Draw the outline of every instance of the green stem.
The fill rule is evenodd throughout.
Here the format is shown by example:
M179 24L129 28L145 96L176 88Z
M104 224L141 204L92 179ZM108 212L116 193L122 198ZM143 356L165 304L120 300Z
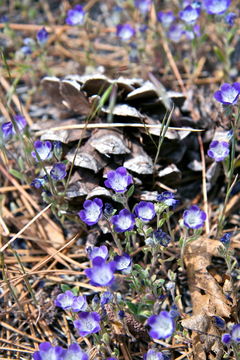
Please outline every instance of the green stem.
M233 181L233 179L235 158L235 149L237 136L237 132L240 120L240 109L239 107L237 115L232 125L233 136L232 139L231 156L229 169L228 174L228 181L225 199L224 201L224 205L219 218L217 229L217 237L220 237L221 233L223 229L225 218L225 213L227 204L231 194L231 191L237 180L237 175Z
M106 219L108 224L109 229L112 235L114 241L119 251L119 255L121 255L123 252L123 248L115 232L112 227L112 225L108 219Z

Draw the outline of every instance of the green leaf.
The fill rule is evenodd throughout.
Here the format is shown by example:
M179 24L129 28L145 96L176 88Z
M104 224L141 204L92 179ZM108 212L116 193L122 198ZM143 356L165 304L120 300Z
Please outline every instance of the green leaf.
M133 314L138 315L138 308L139 308L138 304L135 304L129 301L126 301L126 303L129 309Z
M139 312L138 315L141 316L145 317L146 318L150 317L152 313L150 310L143 310Z
M145 232L148 237L153 231L153 228L151 227L149 227Z
M184 239L181 237L180 236L179 243L180 249L183 245Z
M135 187L134 186L133 184L129 189L126 194L127 198L131 197L133 195Z
M24 180L24 175L18 171L14 169L10 169L9 172L11 174L15 177L20 180Z
M114 196L112 197L114 201L118 202L119 203L123 204L123 198L117 194L114 194L116 195L112 195Z
M161 228L165 222L166 220L167 219L164 218L160 219L157 225L158 228Z
M225 63L226 61L226 57L224 52L219 48L215 46L214 49L214 51L216 55L220 62Z
M134 269L140 271L144 270L143 269L139 264L134 264Z
M75 286L75 287L71 289L71 290L75 296L78 296L79 291L79 287L77 286Z
M64 292L68 290L71 290L70 286L65 284L63 284L59 287L61 287L62 292Z

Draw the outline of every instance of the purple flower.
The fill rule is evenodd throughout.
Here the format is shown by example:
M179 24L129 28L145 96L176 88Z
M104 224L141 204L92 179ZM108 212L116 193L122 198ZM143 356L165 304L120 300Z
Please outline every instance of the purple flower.
M146 354L144 354L143 359L146 360L164 360L164 357L162 353L157 351L158 350L151 349L150 348Z
M118 318L121 320L123 320L125 316L125 312L122 310L121 309L118 313Z
M184 34L184 26L181 24L173 24L169 29L167 35L172 42L178 43L181 39Z
M207 12L207 13L212 14L223 14L227 9L230 5L231 0L203 0L203 5Z
M60 160L62 156L63 151L62 144L60 141L54 141L53 144L53 152L55 157L60 161Z
M65 178L67 174L66 169L66 165L63 163L57 163L55 164L54 164L50 172L50 177L51 175L52 179L56 181L61 180Z
M201 36L200 27L198 24L195 24L191 30L189 29L185 30L184 33L189 40L193 40L194 38L199 37Z
M107 304L112 301L113 297L112 293L108 291L103 293L100 296L100 305L102 306L106 304Z
M118 24L116 28L116 35L123 41L127 41L134 36L136 32L134 28L129 24Z
M129 231L133 229L135 223L135 219L133 214L128 210L126 209L124 209L120 211L118 215L114 215L111 219L111 221L114 226L114 230L117 232L122 232Z
M72 311L77 312L84 311L86 310L88 305L86 300L86 296L75 296L73 300L72 307Z
M237 343L240 343L240 324L235 324L232 328L231 332L231 336L232 340L233 341Z
M231 85L232 84L224 83L221 87L221 89L215 92L214 95L215 99L220 102L224 105L233 105L237 103L239 95L240 95L240 83L238 82L236 82Z
M104 210L104 215L107 217L112 216L114 212L115 211L113 206L109 203L105 203Z
M225 333L224 335L223 333L221 340L223 343L223 344L227 345L231 342L232 338L231 340L231 335L229 333Z
M96 224L100 218L102 214L102 210L103 204L101 199L97 198L96 198L91 201L92 200L86 200L83 205L84 209L85 210L81 210L78 214L82 221L83 221L88 225L90 226Z
M1 128L3 136L3 140L6 142L11 139L11 138L16 132L14 126L12 122L6 122L1 125ZM25 117L21 115L15 115L14 117L15 125L21 133L26 126L27 124Z
M31 182L31 186L35 187L36 189L40 189L45 183L46 182L44 178L36 178Z
M202 5L201 2L201 0L184 0L182 4L183 8L184 8L189 5L190 5L194 8L198 8L200 9Z
M156 213L154 207L154 203L142 201L136 205L134 209L136 216L144 221L149 221L153 219L155 217Z
M175 19L175 17L172 11L165 12L159 11L157 14L158 21L161 22L164 27L169 27Z
M203 227L204 223L206 219L206 213L199 208L198 206L194 205L189 208L189 209L184 211L183 215L184 225L189 228L196 229Z
M58 295L54 303L56 304L54 305L62 308L62 309L66 310L70 310L73 304L74 299L75 297L72 291L68 290L67 291Z
M40 45L44 45L47 41L49 37L49 34L45 28L44 27L42 28L38 31L36 36L37 38L37 40Z
M6 122L1 125L1 129L3 141L6 142L10 140L13 135L13 126L11 122Z
M142 33L145 33L148 28L149 27L145 24L141 24L138 29L140 29L138 30Z
M227 232L229 233L225 233L220 239L220 242L225 245L229 245L231 240L232 234L232 232Z
M87 354L88 353L83 352L83 351L79 345L77 344L73 344L68 347L68 350L66 350L62 358L62 360L88 360L89 358ZM56 360L58 360L57 358Z
M26 127L27 123L27 122L24 116L20 115L16 115L15 114L14 119L18 128L20 132Z
M107 174L107 180L104 181L105 186L112 189L113 190L118 193L124 193L127 189L128 186L133 183L132 175L131 177L127 172L126 168L122 167L118 167L115 171L109 171Z
M169 312L169 316L170 314L171 318L175 319L175 318L179 317L180 314L176 305L174 303L171 307L170 311Z
M88 250L88 255L90 260L92 260L97 257L100 257L104 259L105 260L107 259L108 255L108 249L105 245L101 245L103 246L90 248Z
M224 141L219 141L215 140L210 143L209 149L207 153L209 157L213 158L216 162L218 162L222 161L228 156L230 151L229 148L229 143Z
M137 9L143 14L146 14L149 10L152 4L152 0L134 0L134 4Z
M35 43L33 39L29 38L25 38L23 41L24 45L20 50L24 55L28 55L32 53L33 51L33 50Z
M158 230L154 231L152 237L153 235L154 243L155 243L165 247L170 243L171 239L169 235L160 229L156 229Z
M118 255L114 257L114 261L116 262L116 270L123 271L121 270L127 271L131 269L132 258L127 254L125 253L120 256Z
M151 328L149 334L152 338L157 339L166 339L172 335L175 329L173 320L167 311L161 311L159 315L154 315L150 316L148 320L148 324Z
M34 352L33 355L33 359L36 360L58 360L62 359L62 355L64 354L64 350L62 347L58 346L54 347L48 342L44 342L39 345L39 351Z
M229 26L233 26L236 18L237 18L237 14L232 12L228 13L225 17L225 20L226 24L231 25Z
M48 160L52 158L52 145L50 141L42 141L38 140L34 142L34 147L36 151L33 151L31 154L33 158L37 161L38 161L38 157L42 160L43 161ZM37 157L37 153L38 155Z
M157 201L161 202L170 207L171 206L175 206L179 201L175 199L175 194L171 192L167 191L163 192L161 194L157 195Z
M0 23L5 23L9 22L9 20L8 16L4 15L0 16Z
M181 20L188 24L194 24L198 18L200 14L200 10L199 8L195 8L190 5L189 5L183 9L183 10L179 12L179 16Z
M99 325L101 317L100 316L97 312L80 312L78 315L79 319L74 321L74 327L77 329L80 336L86 336L86 335L95 333L101 330L100 323Z
M218 316L214 316L213 319L214 317L215 324L218 328L223 329L225 328L226 324L225 320Z
M92 260L93 267L85 270L85 272L86 276L90 279L90 283L95 286L109 286L113 283L115 279L114 276L114 272L116 268L116 263L113 261L106 263L104 259L100 257L97 257Z
M72 26L77 25L82 25L84 21L85 13L82 6L80 5L76 5L74 8L69 10L67 14L66 23L67 24Z

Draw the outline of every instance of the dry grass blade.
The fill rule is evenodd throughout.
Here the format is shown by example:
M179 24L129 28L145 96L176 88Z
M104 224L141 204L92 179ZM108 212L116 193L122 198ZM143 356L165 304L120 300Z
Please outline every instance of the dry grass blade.
M40 217L50 208L52 204L49 204L42 210L26 225L11 239L3 246L0 248L0 252L2 252L15 240L32 224Z
M92 124L87 124L71 125L55 127L48 129L36 132L36 135L39 136L50 131L72 130L77 129L85 129L106 128L121 128L125 127L142 128L152 128L161 129L163 125L159 124L153 124L133 123L96 123ZM169 130L183 131L200 132L205 131L202 129L196 129L181 127L168 127Z

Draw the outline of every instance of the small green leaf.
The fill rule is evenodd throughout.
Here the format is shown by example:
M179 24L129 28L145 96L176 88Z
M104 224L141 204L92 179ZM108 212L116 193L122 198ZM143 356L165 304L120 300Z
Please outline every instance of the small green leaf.
M138 308L139 308L138 304L135 304L129 301L126 301L126 303L129 309L133 314L137 315L138 313Z
M226 59L225 53L219 48L215 46L214 49L214 51L216 55L220 62L221 61L223 63L225 63Z
M134 186L133 184L129 189L126 194L127 198L129 198L133 195L135 187Z
M146 318L150 317L152 313L150 310L143 310L139 312L138 315L141 316L145 317Z
M164 218L160 219L157 225L158 228L161 228L165 222L166 220L167 219Z
M143 268L138 264L134 264L133 268L135 269L133 270L136 270L140 272L142 272Z
M70 286L65 284L63 284L60 286L62 291L64 292L68 290L71 290Z
M11 174L15 177L20 180L24 180L24 175L18 171L14 169L11 169L9 170L10 174Z
M75 286L75 287L71 289L71 290L75 296L78 296L79 291L79 287L77 286Z

